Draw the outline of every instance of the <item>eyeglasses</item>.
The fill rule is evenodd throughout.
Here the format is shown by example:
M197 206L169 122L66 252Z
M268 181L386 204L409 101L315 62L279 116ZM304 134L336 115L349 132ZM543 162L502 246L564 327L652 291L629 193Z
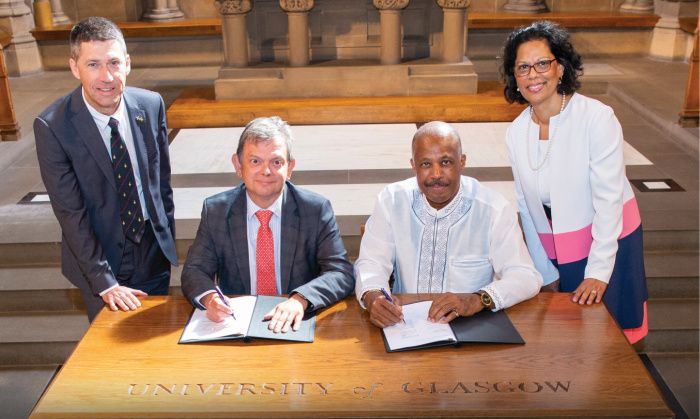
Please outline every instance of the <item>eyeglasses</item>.
M532 65L526 64L520 64L515 67L515 74L520 77L526 76L530 74L530 71L533 67L537 73L544 73L550 70L552 62L556 61L556 58L549 60L544 60L538 61Z

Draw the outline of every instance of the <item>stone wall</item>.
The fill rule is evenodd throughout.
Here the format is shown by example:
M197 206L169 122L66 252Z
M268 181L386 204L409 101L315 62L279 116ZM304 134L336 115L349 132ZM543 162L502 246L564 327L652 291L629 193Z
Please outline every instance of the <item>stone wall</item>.
M99 15L106 16L116 21L133 21L140 20L143 13L147 6L147 0L61 0L65 14L73 21L92 15ZM546 4L550 12L605 11L617 11L624 0L545 0ZM178 5L186 18L212 18L219 17L214 6L214 0L179 0ZM471 12L494 12L503 11L503 6L509 0L472 0L470 8ZM349 3L367 3L371 9L371 1L365 0L324 0L316 3L331 3L340 8L347 7ZM266 3L278 3L277 1L255 0L254 10L259 8L267 9ZM414 7L414 3L424 3L418 0L412 0L409 8ZM434 0L428 1L434 4Z

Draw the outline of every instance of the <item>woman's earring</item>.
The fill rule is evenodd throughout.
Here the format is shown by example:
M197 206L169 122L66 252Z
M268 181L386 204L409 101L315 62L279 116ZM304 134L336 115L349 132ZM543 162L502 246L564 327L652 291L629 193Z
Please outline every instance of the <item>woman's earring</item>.
M515 91L520 92L520 89L518 88L515 89L517 90Z
M558 83L560 86L562 83L562 78L559 78Z

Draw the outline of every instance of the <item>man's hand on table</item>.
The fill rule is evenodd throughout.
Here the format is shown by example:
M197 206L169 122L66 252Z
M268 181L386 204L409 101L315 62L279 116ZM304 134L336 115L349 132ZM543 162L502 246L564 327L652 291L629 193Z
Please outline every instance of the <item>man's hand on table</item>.
M106 306L112 311L116 311L120 310L125 311L135 310L141 306L141 303L137 297L147 296L148 294L140 290L122 286L116 286L101 296Z
M309 304L307 300L299 294L295 293L290 298L276 306L264 316L264 320L269 320L268 329L276 333L280 332L285 333L289 331L290 325L293 331L299 330L305 311Z
M466 317L471 316L481 311L484 307L478 294L471 294L459 295L452 293L445 293L440 295L434 300L429 310L428 319L433 322L438 322L447 323L461 316Z
M363 297L363 302L369 313L371 322L376 326L381 328L393 325L403 320L403 316L401 308L401 304L399 299L396 295L392 295L393 303L389 302L380 290L372 290L365 293Z
M228 301L223 301L219 295L215 292L205 295L200 302L206 309L206 315L208 319L214 322L221 322L233 314L232 308L228 305Z

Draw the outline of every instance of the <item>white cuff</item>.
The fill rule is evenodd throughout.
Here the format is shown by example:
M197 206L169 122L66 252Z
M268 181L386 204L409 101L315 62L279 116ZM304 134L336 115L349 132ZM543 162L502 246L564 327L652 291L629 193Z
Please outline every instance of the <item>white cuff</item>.
M106 289L99 293L100 298L101 297L115 288L119 286L119 284L118 283Z

